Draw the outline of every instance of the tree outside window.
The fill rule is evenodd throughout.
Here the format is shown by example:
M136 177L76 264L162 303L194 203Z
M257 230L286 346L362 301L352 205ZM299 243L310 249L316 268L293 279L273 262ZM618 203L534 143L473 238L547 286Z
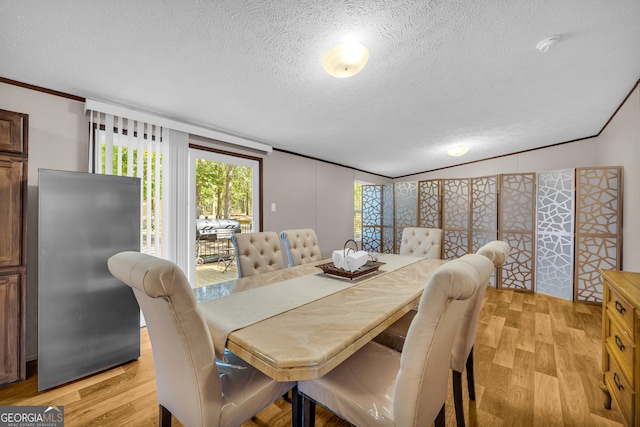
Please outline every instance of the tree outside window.
M355 182L354 185L354 240L359 241L362 239L362 184Z

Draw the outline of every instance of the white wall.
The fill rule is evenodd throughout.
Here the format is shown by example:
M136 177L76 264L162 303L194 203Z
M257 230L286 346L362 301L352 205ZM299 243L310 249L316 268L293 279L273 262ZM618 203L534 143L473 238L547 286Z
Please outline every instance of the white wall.
M354 238L354 172L350 169L323 162L318 162L317 167L318 174L317 187L317 212L316 233L324 239L321 246L323 253L330 254L333 250L343 248L346 241ZM350 218L349 222L344 219Z
M329 254L332 250L342 248L347 240L353 238L353 216L354 212L353 199L354 180L385 183L390 180L381 177L357 171L344 167L296 155L275 151L272 155L265 158L263 164L264 174L263 215L265 231L274 231L279 232L286 229L309 228L315 229L318 236L319 244L323 254ZM272 211L272 206L275 202L276 211Z
M88 151L87 147L88 123L83 112L83 103L60 97L46 94L3 83L0 83L0 109L29 114L28 150L29 154L28 174L27 277L27 323L26 327L28 360L34 359L37 354L37 269L38 189L38 168L86 172L88 167Z
M623 184L624 188L623 213L623 269L631 271L640 271L640 220L638 219L640 210L640 89L637 85L631 95L597 139L597 148L598 156L603 166L624 166Z
M310 228L316 228L317 220L317 161L279 152L275 152L263 160L263 230L280 232L285 229ZM275 203L275 212L271 207Z

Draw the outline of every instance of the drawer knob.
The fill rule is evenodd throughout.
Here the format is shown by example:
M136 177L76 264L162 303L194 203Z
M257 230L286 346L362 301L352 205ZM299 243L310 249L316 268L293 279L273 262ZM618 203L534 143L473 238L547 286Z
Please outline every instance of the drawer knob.
M617 334L616 336L615 334L615 340L616 344L620 351L624 351L625 349L625 347L622 341Z
M626 308L618 301L615 302L615 307L617 311L621 314L625 314L624 313L626 310Z
M619 377L618 377L617 373L614 373L613 377L615 384L619 391L624 389L624 387L621 382Z

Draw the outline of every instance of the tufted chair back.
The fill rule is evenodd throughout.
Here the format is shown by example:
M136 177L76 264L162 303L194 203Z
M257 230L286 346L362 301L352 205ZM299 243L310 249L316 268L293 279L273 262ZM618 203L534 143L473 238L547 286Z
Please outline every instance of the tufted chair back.
M442 250L443 230L437 228L405 227L403 231L399 254L434 259L442 259Z
M294 230L285 230L280 233L280 237L284 243L289 267L293 266L321 260L322 258L316 234L313 229L296 229Z
M284 264L280 245L280 241L276 232L259 232L257 233L241 233L232 235L232 240L236 254L238 274L239 278L246 277L265 272L277 270L284 268Z

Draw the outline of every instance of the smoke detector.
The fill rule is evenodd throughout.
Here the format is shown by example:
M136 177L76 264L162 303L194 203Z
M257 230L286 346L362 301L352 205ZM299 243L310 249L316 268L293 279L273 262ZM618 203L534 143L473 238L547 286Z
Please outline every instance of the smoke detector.
M540 52L544 53L546 52L558 43L560 39L560 35L556 35L546 38L538 43L536 47Z

